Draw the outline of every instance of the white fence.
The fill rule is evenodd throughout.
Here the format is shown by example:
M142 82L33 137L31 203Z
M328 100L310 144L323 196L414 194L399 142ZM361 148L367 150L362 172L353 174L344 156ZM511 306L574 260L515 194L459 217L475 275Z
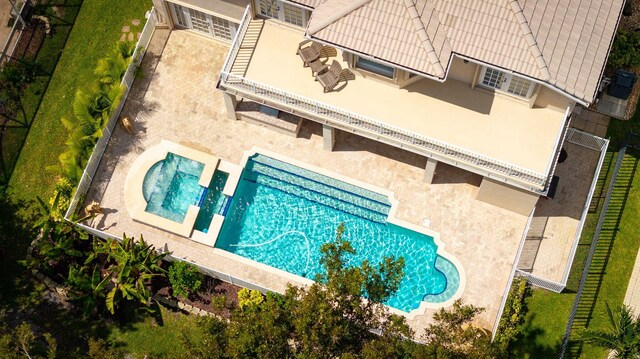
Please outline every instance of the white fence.
M583 146L600 152L600 156L594 174L588 195L585 203L583 209L575 238L571 248L569 260L564 272L562 282L565 286L568 280L575 255L589 210L604 161L609 144L609 140L605 139L580 131L571 128L567 136L567 141L577 145Z
M152 7L149 16L137 44L130 63L121 82L125 89L124 93L116 110L110 118L107 124L102 137L97 142L84 170L80 181L67 211L65 215L65 219L70 220L89 189L94 176L96 172L108 143L135 79L136 72L145 54L154 32L157 22L155 13Z
M494 339L498 329L499 325L509 293L512 283L513 279L516 274L517 268L522 252L526 238L527 234L529 230L535 209L535 207L531 212L529 216L520 242L517 250L516 255L501 302L494 326L492 332L492 340Z

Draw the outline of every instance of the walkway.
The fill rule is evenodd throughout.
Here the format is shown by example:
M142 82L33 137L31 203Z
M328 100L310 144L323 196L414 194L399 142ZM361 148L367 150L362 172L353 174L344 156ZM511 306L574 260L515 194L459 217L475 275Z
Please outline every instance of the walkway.
M624 304L628 306L633 309L636 314L640 314L640 249L639 249L634 266L627 290L625 296L624 300Z

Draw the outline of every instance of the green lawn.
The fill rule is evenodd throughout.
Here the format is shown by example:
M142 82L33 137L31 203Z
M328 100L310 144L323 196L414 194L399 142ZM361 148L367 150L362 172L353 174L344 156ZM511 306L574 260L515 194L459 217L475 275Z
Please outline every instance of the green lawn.
M616 186L607 220L613 228L617 223L617 230L607 230L607 224L600 240L605 242L603 248L610 248L610 254L605 268L602 272L602 280L588 328L603 328L607 326L605 302L614 307L621 305L623 301L640 243L640 237L637 233L637 229L640 224L639 216L640 212L640 193L638 193L638 185L640 185L640 175L637 175L638 152L628 150ZM584 344L581 355L582 358L602 358L605 353L602 349ZM599 268L599 263L595 263L595 267Z
M58 155L62 152L67 133L61 124L60 117L71 115L71 105L76 91L90 86L93 82L93 72L98 60L111 50L120 37L122 27L127 24L135 31L141 31L142 25L135 29L131 24L133 18L144 20L144 12L152 7L151 0L88 0L83 2L72 30L27 137L9 183L10 192L17 198L30 200L37 196L47 198L55 181L55 174L44 172L47 167L57 164Z
M572 340L580 339L578 333L580 327L596 328L606 325L605 303L616 306L622 303L640 243L640 239L637 235L640 211L640 195L638 188L640 177L637 170L638 151L628 151L618 179L604 229L589 276L585 297L588 305L581 304L580 309L593 309L590 316L576 320L576 331L572 335ZM518 341L517 357L535 357L537 352L543 350L550 354L557 353L573 302L597 220L598 213L590 213L580 242L568 284L564 293L558 294L537 288L526 302L530 310L523 327L525 335ZM630 121L611 120L608 135L611 139L610 150L604 164L599 187L606 189L617 155L616 151L629 131L640 132L639 113ZM603 350L589 345L577 346L570 347L568 358L577 354L582 358L603 358L605 354Z
M192 315L187 315L162 308L162 317L164 322L162 326L158 326L150 316L143 321L123 327L114 327L108 338L111 341L122 347L128 353L134 354L136 358L142 358L146 355L153 358L179 358L185 356L184 349L179 339L183 333L188 334L192 338L199 329L196 322L198 316Z

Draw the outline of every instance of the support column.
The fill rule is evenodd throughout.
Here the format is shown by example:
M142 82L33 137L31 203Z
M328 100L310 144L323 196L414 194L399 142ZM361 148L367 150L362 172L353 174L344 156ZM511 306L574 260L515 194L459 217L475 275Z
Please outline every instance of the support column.
M226 109L227 116L228 118L233 120L237 120L236 111L235 111L237 104L237 99L235 95L232 95L225 92L223 92L223 96Z
M431 158L427 158L427 162L426 164L425 171L424 182L431 184L435 175L436 167L438 162L435 160Z
M332 151L335 144L335 137L336 133L335 132L335 128L333 128L327 125L323 125L323 147L325 150Z
M170 20L170 13L168 10L168 5L166 1L162 0L152 0L152 1L157 18L158 23L157 26L164 26L168 27L173 28L172 23Z

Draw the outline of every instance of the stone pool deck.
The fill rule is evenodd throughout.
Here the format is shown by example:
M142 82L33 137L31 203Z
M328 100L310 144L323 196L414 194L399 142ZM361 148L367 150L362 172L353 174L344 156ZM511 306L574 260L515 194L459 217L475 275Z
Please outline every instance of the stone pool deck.
M147 241L159 248L166 248L176 256L280 292L292 278L263 266L255 267L244 261L220 254L218 250L176 235L133 221L127 212L124 201L124 182L130 167L141 153L165 139L210 153L221 159L238 164L244 153L255 146L392 191L399 203L396 217L419 226L427 219L431 222L430 229L439 232L447 250L461 262L467 278L466 287L462 297L465 302L486 308L478 317L477 324L489 328L493 326L527 219L521 215L475 200L481 180L479 176L443 164L439 165L433 184L423 182L426 158L396 148L345 133L339 132L334 152L323 151L322 130L320 125L305 120L296 139L253 124L227 119L221 91L216 90L216 82L228 48L214 41L183 31L172 31L165 46L164 41L169 34L167 30L157 30L142 66L144 76L135 83L122 115L131 118L136 132L132 136L117 126L85 201L98 201L105 209L105 214L94 219L90 226L117 236L142 234ZM414 318L409 322L419 332L429 323L433 309Z

